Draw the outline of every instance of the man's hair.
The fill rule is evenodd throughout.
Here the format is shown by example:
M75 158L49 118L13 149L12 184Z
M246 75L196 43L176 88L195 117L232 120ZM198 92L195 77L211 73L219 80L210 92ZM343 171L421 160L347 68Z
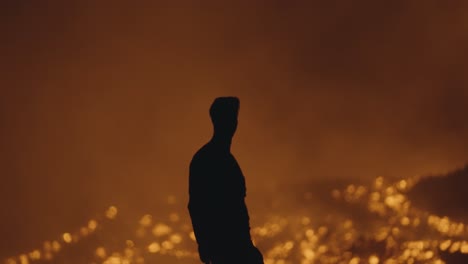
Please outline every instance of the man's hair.
M219 97L215 99L211 106L209 111L212 122L215 124L230 120L237 118L239 110L240 102L238 98L230 96L231 97Z

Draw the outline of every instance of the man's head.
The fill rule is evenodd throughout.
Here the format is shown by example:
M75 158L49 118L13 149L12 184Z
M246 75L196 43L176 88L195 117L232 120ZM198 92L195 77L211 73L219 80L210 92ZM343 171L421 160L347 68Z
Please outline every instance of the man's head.
M237 128L237 120L240 104L240 100L236 97L219 97L215 99L210 108L210 115L214 128L215 133L219 136L231 138L234 134Z

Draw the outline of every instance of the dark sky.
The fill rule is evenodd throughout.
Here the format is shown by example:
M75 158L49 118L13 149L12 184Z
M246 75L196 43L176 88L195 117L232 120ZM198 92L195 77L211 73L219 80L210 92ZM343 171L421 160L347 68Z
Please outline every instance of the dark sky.
M321 179L367 180L380 175L395 178L449 171L466 163L468 158L468 2L460 0L442 1L325 1L318 1L187 1L1 1L0 8L0 171L1 238L9 245L0 245L2 256L46 238L58 230L73 227L110 204L141 212L168 194L175 194L183 203L187 198L187 167L192 155L212 134L207 109L216 96L235 95L241 98L240 122L233 149L246 175L250 200L254 200L287 183L307 183Z

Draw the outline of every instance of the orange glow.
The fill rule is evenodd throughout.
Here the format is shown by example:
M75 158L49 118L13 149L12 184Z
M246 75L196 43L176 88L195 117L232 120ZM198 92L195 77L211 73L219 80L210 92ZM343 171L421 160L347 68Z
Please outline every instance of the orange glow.
M72 235L71 237L70 233L64 233L62 237L64 242L67 243L71 243L72 241Z
M266 263L287 263L287 259L294 258L303 263L313 263L317 261L327 263L340 260L351 264L360 263L365 258L369 264L384 264L405 262L440 263L439 253L444 252L468 254L468 233L463 223L453 221L449 218L427 213L412 207L404 193L399 192L406 189L401 187L401 180L389 185L384 184L382 179L382 185L367 188L359 185L348 185L343 192L350 198L344 200L330 192L330 198L356 206L364 206L368 212L388 221L375 229L363 230L358 227L359 223L351 218L346 218L339 221L330 220L327 224L316 225L316 221L312 216L301 215L296 218L273 215L262 225L253 227L251 231L256 245L260 247L267 241L273 241L287 233L291 239L280 240L271 244L270 248L263 248ZM144 235L123 241L126 246L121 253L114 252L109 257L107 248L103 246L95 249L95 257L107 263L131 263L137 259L144 260L145 252L154 255L169 255L179 259L192 259L197 257L197 253L189 245L195 241L194 233L176 213L170 213L167 223L148 214L142 216L136 226ZM368 256L352 254L346 245L351 245L360 239L362 232L370 235L372 241L385 242L388 252L393 252L391 256L386 258L376 254ZM19 263L27 263L42 259L53 259L53 252L59 252L63 247L55 240L43 242L44 252L36 250L18 256ZM81 228L76 234L64 233L61 239L70 246L90 235ZM149 244L143 252L138 248L139 242L133 242L143 238L147 228L157 238L163 239ZM433 240L411 240L411 230L416 229L426 228L426 233L433 233ZM110 207L102 215L112 221L116 214L116 207ZM89 220L87 230L96 230L97 220ZM5 263L14 264L15 258L8 258ZM437 239L445 236L451 239ZM428 224L422 226L421 221Z
M468 40L467 27L468 1L339 1L275 1L265 4L260 1L220 1L202 8L191 1L117 1L110 1L26 1L0 1L0 86L2 90L0 98L0 206L5 214L0 225L2 239L0 263L19 264L80 262L85 263L143 263L192 264L198 261L196 240L187 211L188 164L195 151L212 136L212 128L208 114L208 106L216 96L235 95L241 99L240 123L231 148L245 175L252 237L265 256L266 264L312 264L322 263L365 264L377 260L378 264L409 263L438 264L447 256L468 255L468 221L459 205L444 200L455 188L427 190L419 203L410 193L423 177L443 174L468 162L468 124L465 120L468 112ZM153 241L160 247L154 253Z
M115 206L111 206L106 212L106 217L110 219L114 219L116 216L118 212L117 208Z

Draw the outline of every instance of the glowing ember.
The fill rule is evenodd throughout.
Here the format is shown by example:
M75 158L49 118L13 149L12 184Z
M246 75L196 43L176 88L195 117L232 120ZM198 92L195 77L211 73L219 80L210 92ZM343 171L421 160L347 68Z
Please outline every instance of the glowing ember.
M383 177L378 177L369 187L351 184L341 190L335 189L330 192L330 199L334 204L329 208L342 208L329 211L328 216L319 218L312 212L286 216L272 213L264 216L262 225L252 227L251 231L255 244L262 250L266 263L302 264L323 263L373 264L420 263L444 264L440 256L441 252L468 254L468 228L465 223L456 222L445 216L439 216L414 208L405 194L418 180L413 178L401 180L393 184L386 183ZM113 264L153 262L158 258L173 259L175 263L198 263L195 239L189 220L174 212L159 217L148 214L143 215L134 224L133 236L125 237L116 248L114 240L120 236L111 231L104 236L107 227L117 219L117 207L111 206L103 214L102 218L91 219L85 227L78 228L77 232L61 234L63 245L57 240L45 241L41 247L5 260L5 264L21 264L53 260L68 247L73 248L76 243L84 243L95 234L100 234L102 245L94 247L88 254L88 262ZM170 195L167 203L176 207L176 198ZM349 208L348 212L334 211ZM305 196L306 202L311 201Z

